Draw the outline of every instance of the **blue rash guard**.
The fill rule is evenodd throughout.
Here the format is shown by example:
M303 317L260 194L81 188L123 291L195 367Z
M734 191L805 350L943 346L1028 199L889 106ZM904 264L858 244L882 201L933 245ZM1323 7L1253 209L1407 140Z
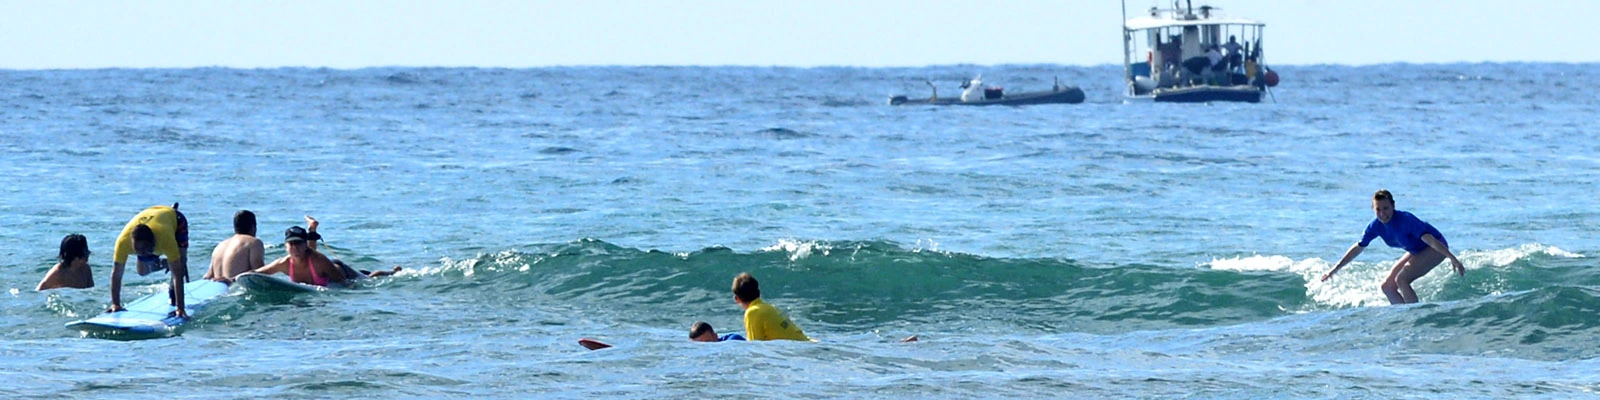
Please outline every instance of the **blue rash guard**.
M1430 234L1447 247L1449 246L1443 234L1431 225L1408 212L1396 210L1387 225L1375 218L1366 229L1359 245L1365 247L1375 238L1381 237L1387 246L1405 249L1409 253L1416 253L1428 248L1428 244L1421 239L1422 234Z
M726 334L719 337L718 341L728 341L732 340L737 341L745 341L746 339L742 336L738 334Z

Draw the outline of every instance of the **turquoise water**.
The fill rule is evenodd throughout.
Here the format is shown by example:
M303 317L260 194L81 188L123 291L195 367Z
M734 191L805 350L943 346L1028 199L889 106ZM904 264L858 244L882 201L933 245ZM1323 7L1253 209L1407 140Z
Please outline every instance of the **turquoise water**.
M1585 88L1600 80L1593 64L1282 66L1283 82L1263 104L1121 104L1116 67L738 68L369 69L0 71L0 170L3 174L0 293L0 396L167 398L172 384L203 388L175 396L613 398L709 396L949 398L1040 397L1575 397L1600 391L1593 338L1600 332L1599 209L1600 142L1594 133L1600 95ZM61 325L99 313L107 305L111 244L122 225L143 207L176 202L189 217L197 259L231 233L230 217L241 208L257 212L269 257L282 256L281 231L308 214L320 218L331 252L364 270L401 265L405 272L349 291L295 296L236 294L223 298L172 338L128 342L85 338ZM1329 283L1316 282L1373 218L1368 198L1379 187L1395 192L1399 206L1440 228L1469 270L1464 278L1436 271L1417 283L1420 305L1388 307L1376 283L1402 252L1376 245ZM1087 104L981 109L886 106L888 94L926 95L925 78L948 84L975 73L1012 91L1048 88L1053 77L1085 86ZM761 279L764 295L821 343L700 344L686 341L689 324L704 319L726 333L740 330L740 313L728 290L733 276L747 270ZM98 288L32 291L69 232L88 236ZM129 276L129 296L162 291L161 278ZM618 345L600 352L575 345L582 336Z

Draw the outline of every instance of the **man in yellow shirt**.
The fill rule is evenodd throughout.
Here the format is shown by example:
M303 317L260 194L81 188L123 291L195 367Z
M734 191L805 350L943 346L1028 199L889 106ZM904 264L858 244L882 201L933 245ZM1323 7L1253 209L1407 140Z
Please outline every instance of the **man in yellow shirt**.
M177 307L172 316L188 319L184 301L184 283L187 277L188 223L182 213L177 211L175 203L173 207L153 206L136 215L124 228L114 246L113 265L111 280L111 305L105 312L125 311L121 299L122 277L127 258L136 254L138 273L142 275L170 268L172 279L170 296L172 304Z
M780 339L808 341L812 340L780 310L760 299L760 290L757 280L750 274L746 272L738 275L733 282L732 289L736 301L745 311L744 318L747 338L752 341L759 341Z

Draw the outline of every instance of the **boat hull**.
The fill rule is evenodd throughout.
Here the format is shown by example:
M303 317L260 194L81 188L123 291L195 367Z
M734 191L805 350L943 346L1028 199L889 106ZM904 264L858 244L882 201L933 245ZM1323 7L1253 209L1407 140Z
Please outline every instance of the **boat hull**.
M958 97L954 98L922 99L912 99L905 96L894 96L890 98L889 105L960 105L973 106L1006 105L1014 106L1042 104L1073 104L1082 103L1085 99L1084 91L1077 87L1066 87L1056 91L1029 92L1014 94L1008 94L998 99L990 99L968 102L961 101Z
M1156 89L1149 96L1155 102L1191 103L1220 102L1240 102L1259 103L1264 91L1261 87L1246 85L1238 85L1234 86L1199 86L1178 88Z

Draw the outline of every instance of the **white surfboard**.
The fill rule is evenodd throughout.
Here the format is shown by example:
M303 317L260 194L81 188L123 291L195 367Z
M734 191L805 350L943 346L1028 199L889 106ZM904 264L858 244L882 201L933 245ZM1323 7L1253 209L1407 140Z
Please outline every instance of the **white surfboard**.
M276 274L263 274L251 272L246 272L235 277L235 282L246 290L256 292L300 293L324 291L325 287L294 282L285 276Z
M125 310L101 315L91 318L66 324L67 328L87 333L120 333L163 336L172 334L178 326L189 321L167 315L177 309L171 303L166 289L124 304ZM200 311L209 303L227 292L228 286L220 282L202 279L185 283L185 301L188 315L192 318L197 318Z

